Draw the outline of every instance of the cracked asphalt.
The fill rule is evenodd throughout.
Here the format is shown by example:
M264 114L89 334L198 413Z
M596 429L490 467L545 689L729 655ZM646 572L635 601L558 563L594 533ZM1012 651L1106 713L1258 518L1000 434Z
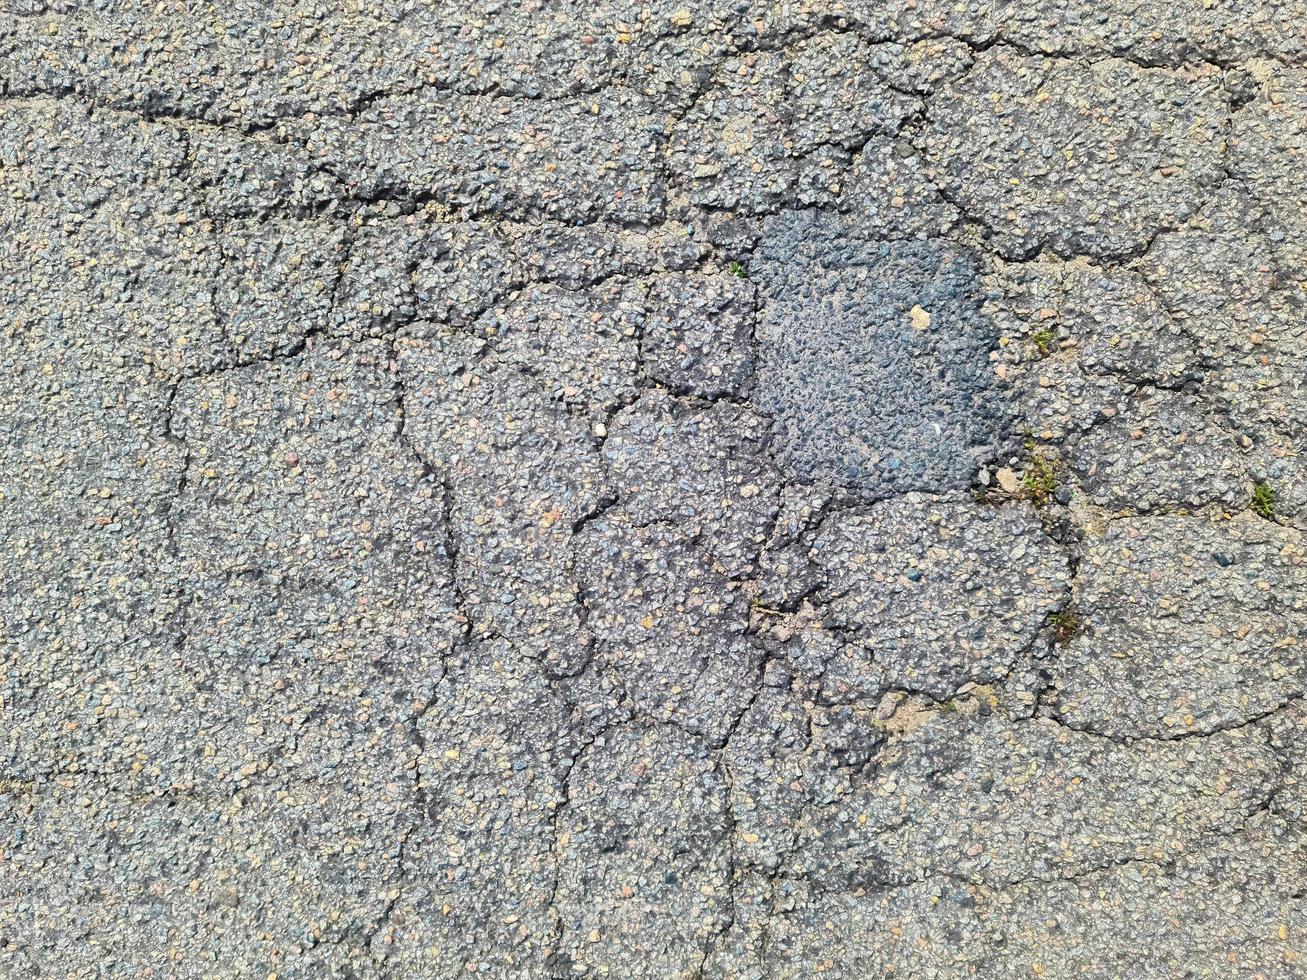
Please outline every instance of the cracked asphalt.
M6 977L1198 978L1307 976L1307 10L1304 0L751 2L565 0L222 3L8 0L0 14L0 969Z

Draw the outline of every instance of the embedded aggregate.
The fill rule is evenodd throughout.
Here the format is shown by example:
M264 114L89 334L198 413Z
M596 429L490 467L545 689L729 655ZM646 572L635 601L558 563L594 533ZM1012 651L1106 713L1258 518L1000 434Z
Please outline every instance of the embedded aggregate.
M0 11L0 937L0 974L39 977L1298 977L1307 951L1307 605L1307 342L1306 49L1303 0L759 2L135 3L16 0Z

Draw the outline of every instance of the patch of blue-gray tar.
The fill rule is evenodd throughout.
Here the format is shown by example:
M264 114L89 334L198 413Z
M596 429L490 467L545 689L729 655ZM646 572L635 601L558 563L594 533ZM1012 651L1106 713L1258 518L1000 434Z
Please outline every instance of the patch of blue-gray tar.
M862 238L843 219L809 212L781 216L769 222L752 270L764 299L757 330L761 365L755 401L773 419L782 460L800 481L828 480L872 500L911 490L938 491L968 487L981 464L998 456L1010 442L1013 420L1009 399L989 360L998 342L998 328L982 311L976 265L964 249L940 240L878 241Z

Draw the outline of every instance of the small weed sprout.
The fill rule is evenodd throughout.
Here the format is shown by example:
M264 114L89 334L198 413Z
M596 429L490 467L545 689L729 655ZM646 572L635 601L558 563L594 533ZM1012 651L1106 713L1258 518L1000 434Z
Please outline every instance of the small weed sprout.
M741 279L746 278L746 269L742 262L736 260L730 262L728 268L729 273L737 278Z

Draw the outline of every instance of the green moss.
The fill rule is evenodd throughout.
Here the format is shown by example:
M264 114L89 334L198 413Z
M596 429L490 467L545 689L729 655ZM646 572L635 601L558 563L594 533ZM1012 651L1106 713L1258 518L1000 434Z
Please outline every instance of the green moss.
M1046 356L1053 350L1055 343L1055 336L1053 332L1047 328L1043 328L1032 334L1031 339L1041 355Z
M1081 616L1072 609L1067 608L1050 614L1047 619L1053 629L1055 641L1060 644L1066 644L1079 633L1082 626Z
M1039 452L1033 452L1028 459L1022 483L1023 496L1037 506L1044 506L1050 502L1057 487L1057 469L1055 461Z
M1251 507L1254 512L1265 519L1273 519L1275 512L1275 501L1276 495L1274 489L1271 485L1263 483L1254 485L1251 501Z

